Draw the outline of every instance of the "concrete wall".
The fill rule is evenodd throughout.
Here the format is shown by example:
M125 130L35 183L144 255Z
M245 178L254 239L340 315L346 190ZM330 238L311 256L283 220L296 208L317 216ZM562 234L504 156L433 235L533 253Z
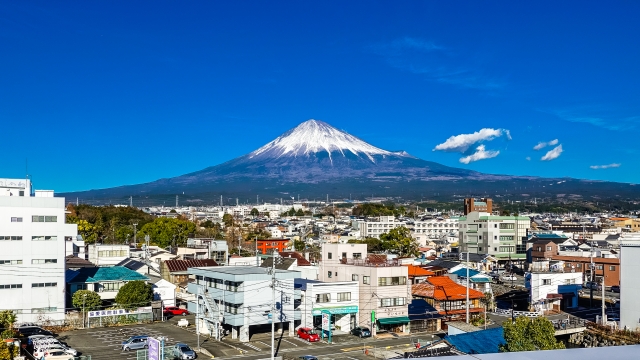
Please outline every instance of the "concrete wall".
M638 306L638 300L640 297L640 270L640 246L622 246L621 251L621 268L622 266L620 286L621 290L620 297L620 312L621 328L626 328L634 330L640 327L640 306Z

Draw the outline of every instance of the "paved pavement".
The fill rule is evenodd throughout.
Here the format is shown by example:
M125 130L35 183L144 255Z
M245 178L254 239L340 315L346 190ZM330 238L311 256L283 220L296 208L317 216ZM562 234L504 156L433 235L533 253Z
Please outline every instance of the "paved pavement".
M146 335L166 338L165 346L171 346L178 342L185 343L195 349L198 344L198 339L193 326L186 329L178 327L176 323L181 317L177 317L165 322L160 322L116 327L85 329L76 330L60 334L60 340L67 343L84 355L91 355L92 360L120 359L131 360L136 360L136 351L123 352L120 345L122 341L133 335ZM321 360L342 359L359 360L372 359L364 354L365 347L369 349L377 349L384 348L390 351L396 351L399 355L403 354L404 350L411 347L416 338L429 339L430 335L418 335L402 337L393 337L386 339L362 339L349 335L333 336L333 343L329 344L324 341L312 343L293 337L288 337L288 332L279 333L276 342L277 354L290 358L296 358L303 355L314 355ZM225 338L221 341L200 336L200 345L216 358L249 360L266 359L270 358L270 334L256 334L247 342L241 342L236 339ZM203 359L209 358L201 354L198 358ZM188 316L189 321L193 324L193 317Z

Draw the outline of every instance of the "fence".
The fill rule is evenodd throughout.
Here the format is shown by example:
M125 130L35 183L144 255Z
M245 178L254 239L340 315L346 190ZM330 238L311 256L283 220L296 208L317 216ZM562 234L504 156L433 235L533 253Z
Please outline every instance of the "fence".
M511 316L513 311L513 316L516 317L520 316L533 317L539 317L543 315L541 312L518 311L514 311L511 309L501 309L497 308L499 309L495 309L494 314L499 315L507 316Z

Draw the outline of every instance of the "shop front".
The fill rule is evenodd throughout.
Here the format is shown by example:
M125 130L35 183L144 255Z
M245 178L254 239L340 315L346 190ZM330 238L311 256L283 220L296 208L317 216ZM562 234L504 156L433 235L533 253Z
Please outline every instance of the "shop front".
M351 306L316 308L312 309L314 328L322 328L323 314L328 314L329 317L330 331L335 334L349 333L351 329L355 327L358 322L358 305L351 305Z

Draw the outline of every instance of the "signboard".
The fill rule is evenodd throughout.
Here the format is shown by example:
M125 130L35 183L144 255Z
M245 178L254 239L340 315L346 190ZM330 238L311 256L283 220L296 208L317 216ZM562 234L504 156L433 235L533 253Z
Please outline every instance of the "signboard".
M152 313L152 307L148 307L140 307L136 309L132 310L120 309L107 310L91 311L88 312L88 317L91 318L110 316L129 315L139 314L144 313Z
M161 360L160 353L160 341L157 339L148 336L147 340L148 350L148 354L147 359L150 360Z
M312 315L317 316L315 315L319 315L324 312L328 312L330 314L341 314L354 313L358 313L358 307L359 306L356 305L352 306L348 306L329 308L321 308L313 309L312 311Z
M324 331L328 331L330 330L330 326L329 322L330 318L330 314L326 312L322 312L322 330Z

